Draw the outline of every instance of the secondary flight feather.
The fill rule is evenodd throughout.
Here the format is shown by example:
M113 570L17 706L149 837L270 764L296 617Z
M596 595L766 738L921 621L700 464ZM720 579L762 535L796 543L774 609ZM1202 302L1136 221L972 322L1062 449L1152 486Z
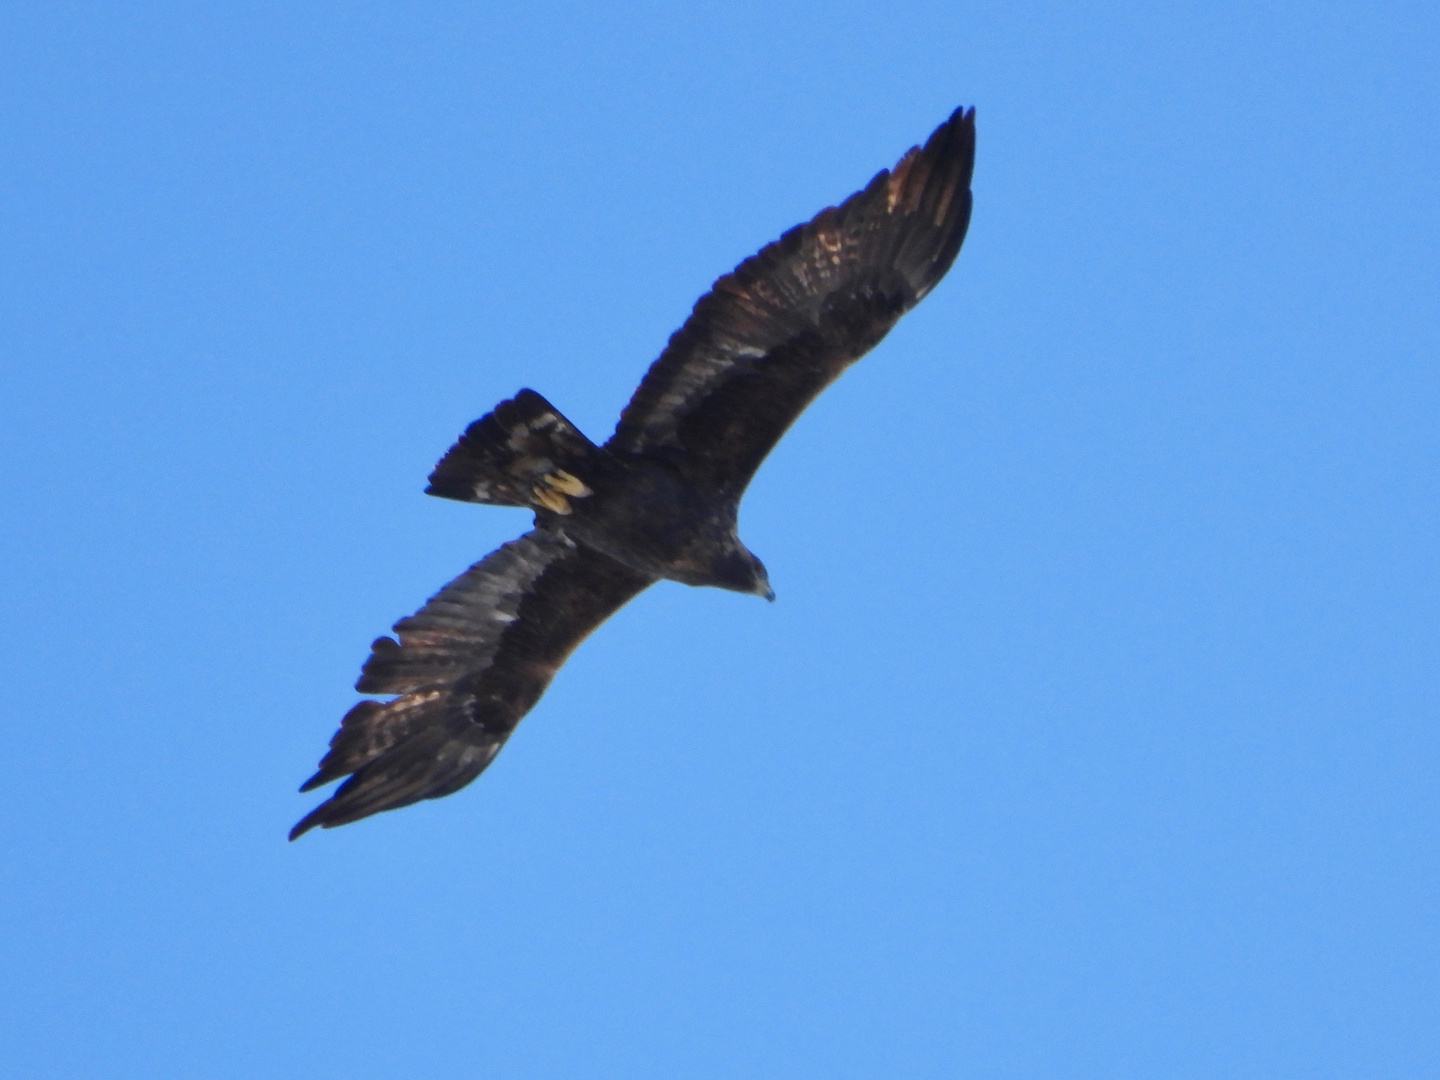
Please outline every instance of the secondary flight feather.
M535 528L482 559L373 644L355 689L392 698L362 700L345 715L317 771L301 788L302 792L345 778L329 799L305 816L289 834L292 840L315 826L328 828L458 790L482 773L574 648L617 609L660 578L774 597L763 564L737 538L739 499L764 457L813 398L870 348L945 275L961 247L970 217L975 134L973 110L958 110L929 137L851 197L789 231L715 283L646 374L607 443L596 446L539 394L527 388L470 426L432 472L427 493L461 501L530 508Z

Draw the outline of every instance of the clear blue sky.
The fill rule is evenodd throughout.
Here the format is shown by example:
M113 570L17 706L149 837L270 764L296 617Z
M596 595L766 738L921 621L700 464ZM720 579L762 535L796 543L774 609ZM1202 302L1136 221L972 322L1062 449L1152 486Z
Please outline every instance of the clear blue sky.
M49 0L0 10L0 593L6 697L0 815L0 1074L19 1078L774 1077L1357 1078L1440 1074L1440 767L1437 515L1440 388L1440 18L1433 3L1265 4L68 4ZM581 648L487 774L459 795L285 843L314 796L295 795L346 708L369 640L527 522L525 515L423 497L425 475L462 427L523 385L537 388L598 439L698 294L746 254L864 183L962 103L979 110L974 220L964 252L940 288L806 414L761 471L742 510L742 535L768 565L778 602L662 584L625 609Z

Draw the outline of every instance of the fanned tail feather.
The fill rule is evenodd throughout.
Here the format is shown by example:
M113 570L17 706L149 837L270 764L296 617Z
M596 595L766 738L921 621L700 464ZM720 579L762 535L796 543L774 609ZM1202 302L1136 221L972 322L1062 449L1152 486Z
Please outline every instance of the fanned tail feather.
M498 404L494 410L471 425L437 465L429 478L428 494L467 502L548 509L561 514L569 513L568 497L583 497L592 493L582 478L587 472L587 461L598 449L541 395L526 388L514 398Z

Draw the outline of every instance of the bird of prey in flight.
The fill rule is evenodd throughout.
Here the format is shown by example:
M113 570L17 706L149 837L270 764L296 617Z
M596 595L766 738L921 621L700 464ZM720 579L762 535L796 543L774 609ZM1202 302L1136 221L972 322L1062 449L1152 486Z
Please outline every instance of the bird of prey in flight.
M355 690L393 697L361 700L344 716L317 771L302 792L346 777L335 792L294 826L292 840L316 826L328 828L460 790L484 770L578 644L622 605L661 578L773 597L765 567L737 538L737 507L753 474L776 442L817 394L875 345L946 273L961 247L971 215L974 109L956 111L931 136L845 201L792 229L714 283L648 370L607 443L595 445L539 394L526 388L469 427L433 470L426 493L461 501L532 509L535 527L473 565L373 645Z

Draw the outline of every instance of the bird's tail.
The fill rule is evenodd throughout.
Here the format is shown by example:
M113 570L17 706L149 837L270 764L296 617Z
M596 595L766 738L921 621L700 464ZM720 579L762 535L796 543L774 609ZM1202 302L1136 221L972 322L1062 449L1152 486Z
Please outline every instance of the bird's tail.
M545 509L561 514L571 513L570 499L587 497L592 493L583 478L589 471L587 461L600 451L541 395L526 388L513 398L498 404L493 411L472 424L439 462L429 478L428 494L468 502Z

